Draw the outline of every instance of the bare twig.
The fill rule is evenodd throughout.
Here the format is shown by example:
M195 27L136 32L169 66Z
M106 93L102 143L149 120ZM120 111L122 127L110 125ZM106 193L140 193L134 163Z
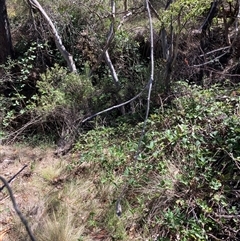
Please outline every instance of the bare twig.
M206 68L205 69L205 70L210 72L215 73L219 75L225 76L236 77L240 77L240 74L230 74L221 72L209 67L208 67ZM238 64L233 65L235 66ZM235 84L233 83L232 83L233 85Z
M131 11L127 13L125 13L127 14L123 16L122 19L119 24L117 28L117 30L119 30L128 17L132 16L133 13Z
M213 234L209 233L208 232L208 236L212 237L214 240L221 241L223 239L220 239L214 236Z
M216 217L221 218L230 219L234 218L238 218L239 220L240 216L240 215L235 214L237 215L222 215L214 214Z
M96 113L82 120L81 119L81 123L84 123L95 117L107 112L113 110L117 108L119 108L129 103L130 103L141 96L143 93L148 87L150 83L150 80L143 89L135 96L129 100L114 106L108 108L102 111Z
M217 61L222 57L227 54L226 52L216 57L212 60L205 62L203 64L193 65L188 67L200 67L208 64L213 63L216 61Z
M10 198L12 202L14 209L19 217L21 221L25 227L26 230L31 240L32 241L36 241L35 237L33 235L31 230L28 225L28 223L24 216L22 214L20 210L19 210L14 197L13 194L13 193L7 181L1 176L0 175L0 179L4 184L4 185L7 189L9 193Z
M231 47L232 46L228 46L220 48L219 48L209 52L203 54L198 57L201 57L212 54L212 53L217 52L223 50L230 49Z
M27 166L28 165L24 165L18 172L7 181L9 185L15 178L16 178L16 176L20 174ZM5 185L4 185L0 188L0 192L4 189Z
M9 139L7 142L8 144L12 142L14 142L17 137L18 136L22 133L30 126L36 124L40 122L42 118L42 116L38 116L36 117L32 120L28 122L23 126L17 130L11 133L7 136L7 139Z

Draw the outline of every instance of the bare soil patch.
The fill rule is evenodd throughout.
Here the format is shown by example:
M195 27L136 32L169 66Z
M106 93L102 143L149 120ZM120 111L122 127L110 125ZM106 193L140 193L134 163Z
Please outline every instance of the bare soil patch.
M99 177L93 169L90 163L83 163L70 170L68 168L70 163L75 163L79 158L79 154L75 153L69 154L63 157L57 157L54 153L55 150L50 148L35 148L23 146L0 146L0 175L7 180L11 179L18 172L26 165L28 166L10 183L17 205L24 216L28 221L30 227L38 241L62 241L85 240L111 240L109 233L105 230L104 225L97 226L97 220L101 220L104 215L107 206L112 202L111 198L112 188L100 185ZM0 192L0 241L26 241L28 238L24 227L14 210L6 188Z
M49 191L44 184L40 187L39 183L44 183L43 177L38 172L48 165L59 162L59 159L54 156L54 150L47 148L35 148L20 146L0 146L0 175L7 180L11 179L14 175L26 165L27 166L10 184L18 206L23 213L28 216L42 212L39 209L41 200L47 193ZM0 194L0 241L8 241L8 234L12 232L12 227L17 218L6 188L4 188ZM2 183L0 187L2 187Z

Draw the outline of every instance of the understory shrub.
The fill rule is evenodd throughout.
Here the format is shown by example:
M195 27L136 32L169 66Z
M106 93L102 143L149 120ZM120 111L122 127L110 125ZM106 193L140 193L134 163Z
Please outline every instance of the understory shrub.
M146 157L141 160L145 163L145 170L149 163L154 167L148 172L144 171L152 190L144 199L147 209L144 220L158 238L156 240L224 240L238 240L240 235L238 228L240 207L237 202L239 183L240 138L239 133L240 128L239 109L240 100L239 93L239 86L229 89L222 86L214 86L209 89L177 83L175 87L175 97L170 108L166 108L164 113L154 113L149 120L151 126L146 136L146 143L150 143L143 152ZM163 162L171 175L163 177L163 173L156 168L159 164ZM156 182L155 177L162 182Z
M32 115L40 116L42 121L52 128L53 131L57 131L60 138L65 139L64 142L73 141L82 119L90 110L89 101L94 94L94 89L90 80L86 76L68 72L66 68L55 65L54 67L48 70L43 74L41 75L41 79L37 83L38 93L32 97L27 106L28 109Z
M143 148L136 160L134 157L142 124L135 126L126 125L113 129L106 128L95 130L81 137L75 148L81 151L80 163L95 160L97 168L104 171L101 175L102 183L111 182L116 188L116 196L124 190L122 222L130 219L145 238L151 236L152 240L187 240L238 240L240 234L238 230L240 207L238 203L240 147L239 92L239 85L232 88L217 85L207 89L196 86L189 86L185 83L179 82L174 85L174 97L171 104L153 112L148 121L148 129L143 139ZM107 225L114 221L113 210L109 209Z

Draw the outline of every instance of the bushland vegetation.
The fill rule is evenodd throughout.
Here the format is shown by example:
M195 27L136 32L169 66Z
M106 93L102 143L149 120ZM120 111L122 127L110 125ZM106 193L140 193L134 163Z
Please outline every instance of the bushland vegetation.
M0 48L9 47L13 52L1 56L0 77L0 95L1 143L8 145L23 143L32 146L54 146L56 155L63 159L64 155L73 157L56 164L49 163L44 169L31 164L30 176L36 171L45 180L42 198L37 205L42 210L41 215L26 215L33 227L33 233L38 240L95 240L101 236L103 240L240 240L239 221L240 209L239 202L240 122L239 118L240 94L239 4L238 0L206 1L179 0L175 1L81 1L63 0L59 1L9 0L6 6L12 41L0 41ZM26 240L27 235L16 220L10 236L18 240Z

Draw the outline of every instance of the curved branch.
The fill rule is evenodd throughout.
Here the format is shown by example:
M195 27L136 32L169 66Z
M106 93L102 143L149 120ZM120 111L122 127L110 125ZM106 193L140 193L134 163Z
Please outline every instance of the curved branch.
M136 168L136 166L138 158L141 148L143 139L146 131L146 127L149 114L150 107L150 103L152 88L152 86L154 78L154 53L153 34L153 27L151 13L149 5L149 0L146 0L146 8L148 13L150 30L151 51L151 56L150 54L151 60L151 70L150 79L147 86L148 88L147 106L145 118L143 126L139 140L137 149L136 153L134 157L134 168ZM121 201L124 196L125 192L126 192L129 185L128 181L127 183L126 181L125 184L117 200L116 205L116 215L120 217L122 213L121 202Z
M25 219L20 210L19 210L14 197L13 194L13 193L7 181L1 176L0 175L0 179L4 184L4 185L7 189L9 193L10 198L12 202L14 209L19 217L21 221L24 225L27 232L31 240L32 241L36 241L35 237L34 237L30 228L29 228L27 220Z
M146 89L147 89L150 83L150 80L143 89L135 96L129 100L114 106L108 108L102 111L96 113L88 117L81 121L81 123L84 123L95 117L107 112L112 110L123 106L133 101L142 95L145 90Z
M27 167L26 163L18 172L7 181L8 183L8 184L12 182L16 177L18 175ZM4 189L5 185L4 185L0 188L0 192Z
M144 136L145 135L147 120L149 115L150 105L151 94L152 90L152 86L154 78L154 46L153 41L154 43L153 34L153 27L151 14L149 4L149 0L146 0L146 6L148 14L149 20L150 31L150 35L151 47L150 45L151 51L151 56L150 54L151 62L151 72L150 76L148 92L147 103L147 108L144 122L140 139L139 138L138 149L136 153L136 161L139 154L141 148L141 144Z

